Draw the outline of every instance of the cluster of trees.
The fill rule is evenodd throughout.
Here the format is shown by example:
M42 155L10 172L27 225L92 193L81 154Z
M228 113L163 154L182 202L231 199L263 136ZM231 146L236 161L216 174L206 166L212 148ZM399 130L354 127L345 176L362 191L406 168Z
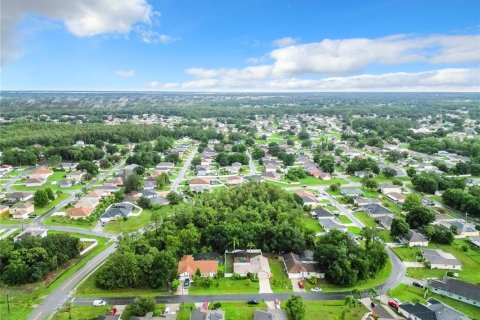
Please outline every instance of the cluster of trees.
M307 230L302 222L303 210L302 205L289 193L274 186L260 183L250 183L235 188L225 189L215 193L205 193L196 198L194 203L181 203L174 208L174 214L163 218L156 217L151 229L142 235L123 237L120 242L118 250L99 271L96 280L98 287L105 288L149 287L155 288L164 287L173 280L176 274L177 261L184 255L200 252L223 252L227 249L244 248L250 244L267 252L300 252L313 245L314 234Z
M434 173L427 173L423 172L423 173L413 175L411 181L415 189L418 191L430 194L435 194L436 191L446 190L450 188L465 189L466 183L466 178L448 177Z
M34 195L33 200L35 207L39 207L40 208L46 206L49 202L54 200L55 196L53 192L50 188L47 188L43 189L39 189L35 191Z
M232 164L233 163L238 162L242 164L243 165L247 165L249 162L248 156L243 152L221 152L216 155L215 160L220 166L227 166Z
M409 119L403 118L382 118L378 117L376 118L359 118L352 120L352 128L356 131L368 130L368 132L374 132L380 138L385 139L389 139L396 138L404 143L411 134L410 128L414 128L418 126L416 122ZM373 140L366 144L373 145L377 145Z
M268 153L279 158L281 160L282 160L284 165L287 166L292 166L295 162L295 156L292 154L288 154L283 150L280 147L277 142L270 142L268 148Z
M368 228L362 232L366 240L365 247L358 245L352 237L347 233L342 232L338 230L333 230L322 236L317 239L314 254L316 260L320 262L320 266L325 272L326 279L335 284L344 285L354 285L360 281L375 277L378 273L386 265L388 258L387 254L382 243L374 239L375 231Z
M258 160L264 157L265 156L265 152L262 148L258 147L254 147L253 151L252 151L251 155L254 160Z
M464 190L456 188L447 189L442 195L442 199L445 204L463 212L465 212L472 216L480 217L480 187L475 186L468 189L469 190Z
M37 237L25 237L15 243L11 240L0 240L0 269L1 279L5 284L16 285L36 282L41 280L50 272L55 270L74 258L78 257L80 252L80 239L63 234L52 234L43 238Z
M160 189L164 187L170 183L170 181L169 177L167 173L162 173L155 178L156 186L156 187Z
M378 174L380 171L379 167L377 163L374 159L368 158L354 157L347 166L346 171L349 174L353 174L357 171L370 171L376 174Z
M427 137L422 139L411 141L409 145L410 149L420 152L430 154L435 154L439 151L446 151L470 157L476 157L480 156L480 138L468 139L461 140L459 139L443 138L431 137Z
M96 164L91 161L83 160L81 161L80 161L76 168L78 170L82 171L86 171L87 173L90 177L85 178L88 180L88 178L95 176L99 173L99 170Z
M304 169L299 167L295 167L297 168L292 168L288 170L287 174L284 176L288 179L292 181L297 181L300 179L306 178L307 175Z
M137 164L144 167L148 168L153 167L161 161L161 157L159 153L156 151L151 150L153 151L140 151L128 157L126 161L127 164Z

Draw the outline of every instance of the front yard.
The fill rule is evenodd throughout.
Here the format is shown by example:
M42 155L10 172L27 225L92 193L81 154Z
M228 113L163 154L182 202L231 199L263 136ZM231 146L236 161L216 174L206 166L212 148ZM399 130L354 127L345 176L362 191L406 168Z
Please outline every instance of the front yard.
M217 279L212 279L210 287L206 287L193 281L189 289L189 294L224 294L247 293L259 293L259 282L247 279L243 279L235 280L231 278L221 278Z
M292 292L292 285L290 280L285 270L283 261L276 259L270 259L269 262L270 268L273 276L269 279L271 288L274 293L283 293L288 292L286 293Z
M309 217L310 216L305 216L302 220L307 230L309 230L315 233L317 233L324 232L324 230L317 219Z
M111 233L133 232L138 230L152 223L151 218L154 211L150 209L144 209L139 216L128 217L127 221L111 221L104 227L104 231ZM161 217L163 217L173 211L173 206L164 206L154 212L158 212Z

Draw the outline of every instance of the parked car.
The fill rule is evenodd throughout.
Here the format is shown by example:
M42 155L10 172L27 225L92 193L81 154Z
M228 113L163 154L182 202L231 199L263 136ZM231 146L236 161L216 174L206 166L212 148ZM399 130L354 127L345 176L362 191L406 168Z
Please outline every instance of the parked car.
M37 218L37 214L30 214L29 213L28 218Z
M249 305L257 305L260 303L256 300L252 299L253 300L248 300L247 303Z
M398 308L398 304L399 304L398 302L393 300L389 300L388 303L391 307L397 310Z
M298 280L298 286L300 289L304 289L305 287L304 282L300 280L299 282Z
M171 309L168 307L166 307L164 313L166 315L170 315L171 313Z
M184 284L184 288L189 288L190 284L190 279L185 279Z
M376 306L374 302L371 302L370 304L371 308L374 308Z
M107 304L105 300L94 300L93 302L93 306L105 306Z
M311 291L314 292L322 292L322 289L318 287L314 287L316 288L312 288Z
M424 287L421 283L413 281L415 282L411 283L413 284L413 286L420 288L424 288Z

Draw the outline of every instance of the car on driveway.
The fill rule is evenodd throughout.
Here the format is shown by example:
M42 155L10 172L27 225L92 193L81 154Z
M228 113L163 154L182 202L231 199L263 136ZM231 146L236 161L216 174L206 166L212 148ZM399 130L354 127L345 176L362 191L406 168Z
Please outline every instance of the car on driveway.
M300 289L304 289L305 287L305 286L304 282L300 280L299 282L298 280L298 286Z
M190 279L185 279L184 284L183 283L184 288L189 288L190 284Z
M105 306L107 304L105 300L94 300L93 302L93 306Z
M257 305L260 303L256 300L252 299L253 300L248 300L247 303L249 305Z
M316 288L312 288L311 291L314 292L322 292L322 289L318 287L314 287Z
M415 281L411 284L413 284L413 286L420 288L424 288L424 286L420 283Z

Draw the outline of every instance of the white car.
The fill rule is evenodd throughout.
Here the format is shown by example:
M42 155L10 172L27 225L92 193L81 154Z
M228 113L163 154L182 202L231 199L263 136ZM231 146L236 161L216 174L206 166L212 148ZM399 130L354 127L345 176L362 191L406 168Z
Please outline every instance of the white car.
M311 291L314 292L322 292L322 289L318 287L314 287L316 288L312 288Z
M105 306L107 304L106 301L102 300L94 300L93 302L93 306Z

